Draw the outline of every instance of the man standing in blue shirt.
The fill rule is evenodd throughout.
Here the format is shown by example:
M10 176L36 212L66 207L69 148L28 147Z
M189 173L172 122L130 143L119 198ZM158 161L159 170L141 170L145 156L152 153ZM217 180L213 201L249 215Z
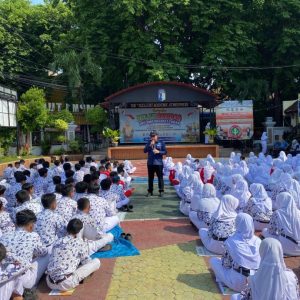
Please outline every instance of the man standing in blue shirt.
M158 135L156 131L151 131L150 135L150 139L146 145L145 144L144 153L148 153L147 167L148 169L148 192L147 196L153 195L153 185L155 172L158 178L159 195L161 198L164 191L163 168L163 155L166 155L167 152L166 147L164 142L158 139Z

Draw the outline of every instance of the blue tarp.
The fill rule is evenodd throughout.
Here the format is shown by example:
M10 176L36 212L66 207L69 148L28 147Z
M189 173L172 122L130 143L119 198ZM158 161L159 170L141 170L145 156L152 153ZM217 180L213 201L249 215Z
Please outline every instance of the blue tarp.
M139 251L131 242L124 239L120 237L121 233L123 232L120 226L115 226L112 230L108 231L114 235L114 241L111 243L112 247L111 251L102 252L93 253L92 258L110 258L126 256L131 256L140 255Z

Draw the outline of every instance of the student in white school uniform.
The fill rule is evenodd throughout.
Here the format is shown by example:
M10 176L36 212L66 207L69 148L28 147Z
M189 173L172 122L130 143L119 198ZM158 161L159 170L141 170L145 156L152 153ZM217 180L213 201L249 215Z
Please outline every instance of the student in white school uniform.
M210 224L208 228L201 228L199 231L199 235L201 240L204 245L208 250L217 254L223 254L224 251L223 242L230 236L235 232L235 219L237 214L236 211L239 203L238 199L230 195L224 195L221 199L219 206L217 210L213 215Z
M37 284L44 273L47 267L49 259L47 249L36 232L34 232L34 225L36 221L36 217L34 213L30 210L24 210L17 213L16 218L16 223L17 227L16 231L4 235L0 238L0 242L5 246L7 250L15 256L20 258L25 265L30 265L30 267L25 274L21 276L22 283L24 288L30 289Z
M212 215L215 213L219 206L220 200L216 196L216 189L212 184L208 183L203 186L202 194L200 190L196 190L192 198L191 205L191 210L189 214L189 217L192 222L198 229L203 228L207 228L211 222Z
M267 238L262 241L259 250L261 258L260 266L256 273L248 278L248 286L239 294L235 294L231 296L231 300L296 300L300 299L299 285L297 277L294 272L286 267L283 257L283 253L281 245L278 240L271 238Z
M83 181L84 176L85 174L81 167L82 166L78 163L79 164L75 164L75 173L73 177L75 181L75 183Z
M116 211L117 207L117 201L119 197L119 195L112 191L111 190L111 185L112 183L110 178L109 178L102 180L100 184L101 188L101 189L99 192L99 196L102 198L106 199L110 206L112 211Z
M2 200L0 200L0 230L2 234L9 233L13 231L15 231L15 226L8 212L5 211L5 207L3 205Z
M199 193L199 191L201 196L203 184L200 178L200 176L199 172L195 171L189 176L186 187L182 190L183 196L180 202L180 204L179 208L182 213L187 216L189 216L190 211L191 207L191 202L195 193ZM197 190L194 189L197 188Z
M88 184L86 182L82 181L81 182L77 182L75 185L75 191L74 200L76 201L81 198L86 197L87 195Z
M255 271L259 268L260 260L259 248L261 243L260 239L254 235L254 226L252 217L250 215L243 213L239 213L236 218L236 232L224 242L224 250L222 258L211 258L210 263L211 267L215 274L217 282L223 282L228 287L240 293L246 286L248 276L254 275Z
M88 198L82 197L84 198L80 198L77 202L77 205L78 209L76 214L71 218L74 219L79 219L83 224L83 229L81 230L80 237L87 241L96 241L101 239L102 243L102 245L99 241L99 246L101 249L101 251L107 250L111 250L111 245L107 243L112 242L114 238L112 234L110 233L105 233L98 230L96 223L90 215L90 202Z
M237 198L239 201L239 205L237 209L237 211L241 211L242 212L247 205L249 198L250 200L251 194L249 191L248 184L243 178L242 180L240 180L236 183L234 188L232 190L231 188L230 194Z
M260 231L267 227L270 221L270 219L272 215L272 201L265 190L263 185L259 183L254 183L250 185L250 192L252 196L249 200L245 208L244 207L244 212L247 213L253 217L255 229Z
M26 177L23 173L17 172L15 174L15 182L11 182L10 186L6 191L5 196L7 200L7 205L6 207L9 212L11 212L16 205L16 196L15 196L18 191L22 189L22 186L25 182L26 184Z
M35 181L34 184L35 190L35 194L39 197L40 197L45 193L47 192L48 184L48 176L47 178L48 170L45 168L40 168L38 171L39 175Z
M90 255L95 252L100 248L97 242L91 242L89 245L82 240L78 235L83 227L83 223L78 219L71 219L67 226L68 235L58 240L54 243L52 252L47 270L47 274L46 281L49 288L65 291L74 288L85 278L100 268L100 260L96 258L91 260Z
M300 256L300 212L293 197L287 192L281 192L277 197L276 201L278 209L274 212L270 220L269 226L262 231L262 235L265 237L272 237L277 239L281 242L284 254L292 256Z
M7 250L4 245L0 243L0 299L6 300L10 299L15 300L23 300L23 297L22 297L24 290L22 282L20 279L20 275L29 268L29 264L27 267L22 261Z
M119 224L119 219L117 215L115 210L113 210L107 201L103 198L98 196L100 187L97 185L90 185L88 188L88 194L86 197L89 199L91 208L90 210L90 214L96 223L97 227L100 231L105 233L113 228L117 225Z
M113 176L111 180L112 180L112 184L110 188L111 192L115 193L118 196L116 201L117 201L116 205L117 209L123 209L129 211L133 208L132 205L129 205L131 199L125 196L123 187L120 183L119 185L120 179L120 177L118 176Z
M41 200L44 210L37 216L37 220L35 230L39 235L41 239L45 246L49 249L49 254L51 251L51 247L54 242L59 238L65 235L66 223L62 216L56 211L57 205L56 197L54 193L43 194Z
M75 200L73 200L74 196L74 188L72 184L68 184L70 185L64 185L62 189L62 198L58 201L57 208L57 213L61 215L65 221L66 225L67 224L77 210L77 204Z
M30 201L30 196L27 190L21 190L16 193L17 205L18 205L14 210L12 216L12 217L15 222L16 218L16 214L21 211L27 209L31 210L37 216L42 210L42 205L36 202Z

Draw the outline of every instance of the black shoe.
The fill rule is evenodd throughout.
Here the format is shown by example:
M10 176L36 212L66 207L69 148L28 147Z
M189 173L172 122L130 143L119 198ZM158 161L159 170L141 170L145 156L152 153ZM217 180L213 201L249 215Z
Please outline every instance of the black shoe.
M159 197L163 198L161 197L163 197L163 192L159 192Z
M153 196L153 192L148 192L146 196L146 197Z

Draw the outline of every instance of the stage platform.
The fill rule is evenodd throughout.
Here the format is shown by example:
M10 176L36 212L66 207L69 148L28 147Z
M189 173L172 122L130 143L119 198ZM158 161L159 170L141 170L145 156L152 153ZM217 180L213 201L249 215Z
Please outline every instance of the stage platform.
M167 156L171 156L173 158L184 158L187 154L191 154L194 158L203 158L210 154L214 157L219 157L219 146L217 145L192 144L188 145L167 145L167 152L168 150ZM144 146L136 145L137 146L127 146L109 147L107 153L110 158L114 160L123 160L127 159L132 160L146 159L148 155L143 152Z

